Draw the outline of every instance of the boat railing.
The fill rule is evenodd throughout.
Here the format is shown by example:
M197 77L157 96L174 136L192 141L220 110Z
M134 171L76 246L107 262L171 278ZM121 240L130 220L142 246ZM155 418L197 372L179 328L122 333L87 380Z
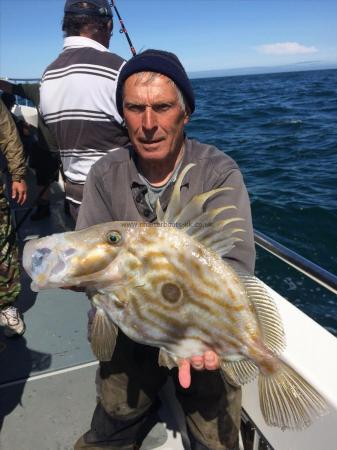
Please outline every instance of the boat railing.
M267 440L260 429L256 425L252 419L242 407L241 414L240 441L240 445L239 446L240 450L274 450L274 448Z
M319 266L279 243L273 239L257 230L254 230L255 243L262 248L302 273L335 294L337 294L337 276Z
M41 79L39 78L6 78L6 80L12 83L22 83L20 82L29 83L37 83L41 81Z
M6 77L4 78L0 78L11 83L17 84L18 83L38 83L41 81L40 78L10 78ZM16 97L16 101L19 105L24 106L33 106L31 102L27 99L18 96L14 96Z

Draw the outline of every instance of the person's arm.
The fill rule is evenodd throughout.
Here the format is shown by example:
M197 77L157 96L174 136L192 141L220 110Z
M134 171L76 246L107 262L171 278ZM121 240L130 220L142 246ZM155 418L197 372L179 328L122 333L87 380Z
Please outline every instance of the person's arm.
M15 124L10 114L1 100L0 102L0 148L6 159L8 164L8 169L12 177L12 198L21 205L26 201L27 195L27 187L24 179L26 171L24 153L21 141Z
M109 222L115 219L111 216L109 200L109 194L105 189L102 175L99 167L100 161L98 163L94 164L90 170L84 186L83 197L76 224L76 228L77 230L101 223Z

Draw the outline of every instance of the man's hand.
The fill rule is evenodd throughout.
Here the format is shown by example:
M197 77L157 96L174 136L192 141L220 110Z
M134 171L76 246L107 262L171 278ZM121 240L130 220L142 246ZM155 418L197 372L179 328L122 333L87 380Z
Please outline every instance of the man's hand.
M185 359L180 360L179 365L179 371L178 376L180 385L185 388L189 387L191 383L191 366L196 370L215 370L219 368L219 360L217 354L210 350L205 352L203 356L197 356L193 357L189 360Z
M16 201L19 205L23 205L25 202L27 198L27 186L25 181L23 180L19 180L21 181L13 181L12 184L12 199Z

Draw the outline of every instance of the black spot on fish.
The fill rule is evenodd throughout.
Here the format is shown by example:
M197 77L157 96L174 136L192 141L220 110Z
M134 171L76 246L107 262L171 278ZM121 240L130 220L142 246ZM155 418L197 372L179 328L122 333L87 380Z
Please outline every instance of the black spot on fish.
M162 285L161 291L162 295L165 300L171 303L175 303L179 301L181 299L182 295L182 291L178 285L171 283L166 283Z

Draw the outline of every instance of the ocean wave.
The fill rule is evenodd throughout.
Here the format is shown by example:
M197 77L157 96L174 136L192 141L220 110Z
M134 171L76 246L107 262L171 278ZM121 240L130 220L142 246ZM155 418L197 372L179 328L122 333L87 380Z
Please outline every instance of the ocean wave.
M287 119L279 120L275 119L271 121L263 124L262 123L261 127L269 128L276 127L282 127L286 126L296 127L300 126L304 123L303 120L299 119Z
M217 78L210 80L192 80L196 91L197 108L187 128L188 135L218 147L236 160L243 174L251 199L254 227L331 272L337 274L337 168L337 123L336 119L337 105L337 70ZM308 283L295 274L283 263L271 262L259 251L257 267L269 284L289 297L291 301L325 326L337 334L337 323L329 315L329 308L325 306L325 293L316 291L315 285L302 289L301 283Z

